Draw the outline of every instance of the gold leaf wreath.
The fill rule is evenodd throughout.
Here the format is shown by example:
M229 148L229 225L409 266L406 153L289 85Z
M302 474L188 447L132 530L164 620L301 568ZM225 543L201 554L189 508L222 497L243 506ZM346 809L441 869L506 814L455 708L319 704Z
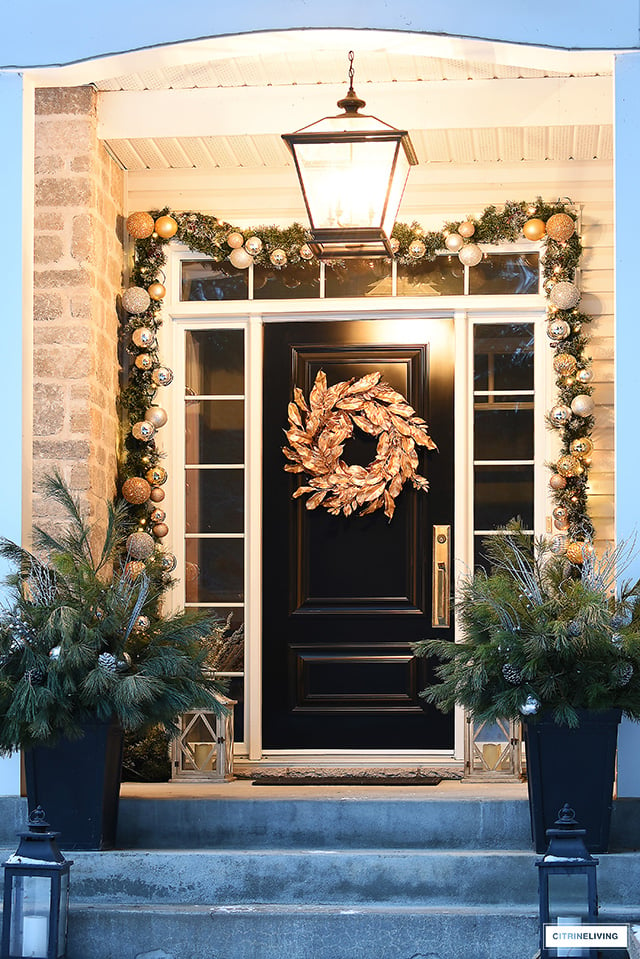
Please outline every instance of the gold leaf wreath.
M370 514L381 508L390 521L395 511L395 500L408 479L417 490L428 490L428 481L416 472L419 462L415 445L438 449L427 432L428 426L402 396L383 380L381 372L374 372L359 378L340 382L328 388L326 374L321 370L317 375L307 403L301 388L294 388L294 401L288 404L289 429L284 432L290 445L282 450L289 462L283 468L289 473L307 473L311 477L307 485L301 485L293 494L294 498L311 493L305 505L310 510L322 505L333 515ZM341 459L346 441L353 436L354 426L378 439L375 457L367 468L357 465L348 465Z

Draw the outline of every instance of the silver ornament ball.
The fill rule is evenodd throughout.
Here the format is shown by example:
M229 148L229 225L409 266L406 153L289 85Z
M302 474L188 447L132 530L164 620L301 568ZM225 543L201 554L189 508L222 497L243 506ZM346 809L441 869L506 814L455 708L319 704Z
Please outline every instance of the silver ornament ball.
M159 407L150 407L145 413L144 419L149 423L152 424L155 429L159 429L167 423L168 416L165 410Z
M167 386L171 384L173 380L173 373L168 367L158 367L152 371L152 380L155 385L162 386Z
M459 251L458 256L461 263L469 267L473 267L479 264L483 258L483 254L480 248L477 244L471 243L465 246Z
M586 417L592 415L595 407L595 403L592 397L586 394L579 394L571 401L571 409L574 414L581 417Z
M549 295L549 300L556 308L564 310L571 309L577 305L580 299L580 292L575 284L567 281L561 281L553 286Z
M139 314L145 312L148 308L151 301L148 293L144 288L134 286L123 292L122 299L122 304L125 311L131 314Z

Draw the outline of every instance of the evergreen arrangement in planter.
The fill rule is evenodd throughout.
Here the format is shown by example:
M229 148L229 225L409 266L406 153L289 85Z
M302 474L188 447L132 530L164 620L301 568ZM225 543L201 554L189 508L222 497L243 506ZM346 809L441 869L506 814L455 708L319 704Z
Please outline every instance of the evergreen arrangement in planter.
M126 555L126 542L131 531L127 503L109 504L103 541L96 545L96 531L87 522L78 503L58 474L44 481L44 493L63 506L67 524L59 536L38 528L33 535L36 555L5 539L0 539L0 555L10 560L16 569L9 579L11 602L0 613L0 753L80 737L85 722L114 720L125 732L159 724L172 734L176 715L192 709L221 710L215 694L222 691L208 666L206 641L219 624L209 616L193 612L161 613L157 579L148 572L153 560L145 564Z
M555 723L573 728L579 724L579 711L619 709L630 718L640 720L640 582L623 584L616 589L616 577L622 573L629 558L629 547L624 544L598 558L594 551L585 551L582 564L569 563L565 555L554 551L553 539L529 537L514 520L503 532L484 541L490 571L480 569L462 578L455 607L464 638L459 644L433 639L415 645L416 654L439 657L436 673L439 679L420 694L445 712L459 702L480 722L550 713Z

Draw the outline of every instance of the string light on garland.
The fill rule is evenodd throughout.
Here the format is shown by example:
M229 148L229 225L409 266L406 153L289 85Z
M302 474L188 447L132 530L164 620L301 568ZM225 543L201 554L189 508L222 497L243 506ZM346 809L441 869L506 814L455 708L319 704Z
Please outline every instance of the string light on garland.
M564 199L549 203L539 198L532 202L509 201L500 208L489 206L478 215L444 224L440 230L426 230L418 223L396 223L390 242L397 264L407 267L423 259L432 261L444 252L456 254L471 268L481 261L485 247L525 239L544 245L543 286L547 299L549 345L552 350L557 394L552 406L569 408L572 415L553 425L560 442L558 461L567 456L578 465L568 473L556 463L550 463L549 485L554 507L566 508L569 524L563 542L578 544L572 554L583 556L594 532L587 511L588 472L593 451L593 372L585 352L588 341L583 329L591 318L579 309L580 292L574 281L582 250L575 214L570 201ZM142 311L131 315L122 332L132 338L136 328L146 327L156 335L161 322L161 301L166 294L164 279L166 232L192 250L220 264L239 250L246 269L254 265L254 290L258 290L272 269L282 271L284 281L299 282L296 271L315 267L309 230L296 222L285 228L272 226L238 227L211 216L193 212L178 213L166 210L138 212L127 218L127 230L135 240L131 287L137 287L150 298L134 305ZM134 475L150 483L150 502L161 503L165 495L160 482L146 479L160 464L160 453L153 442L141 443L131 433L132 426L145 420L159 430L154 403L156 389L171 382L172 372L160 362L156 346L140 348L130 339L133 358L120 401L130 424L121 471L121 483ZM458 251L449 249L460 242L464 242ZM147 510L144 503L131 509Z

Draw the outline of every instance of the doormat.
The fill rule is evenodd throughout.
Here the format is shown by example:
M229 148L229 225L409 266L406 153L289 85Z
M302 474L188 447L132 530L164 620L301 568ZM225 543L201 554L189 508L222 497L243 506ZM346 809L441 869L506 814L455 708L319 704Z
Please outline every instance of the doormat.
M331 786L335 785L344 786L437 786L444 778L439 775L418 775L400 776L339 774L321 775L297 775L293 774L281 775L273 775L266 774L256 776L252 781L252 785L257 786Z

